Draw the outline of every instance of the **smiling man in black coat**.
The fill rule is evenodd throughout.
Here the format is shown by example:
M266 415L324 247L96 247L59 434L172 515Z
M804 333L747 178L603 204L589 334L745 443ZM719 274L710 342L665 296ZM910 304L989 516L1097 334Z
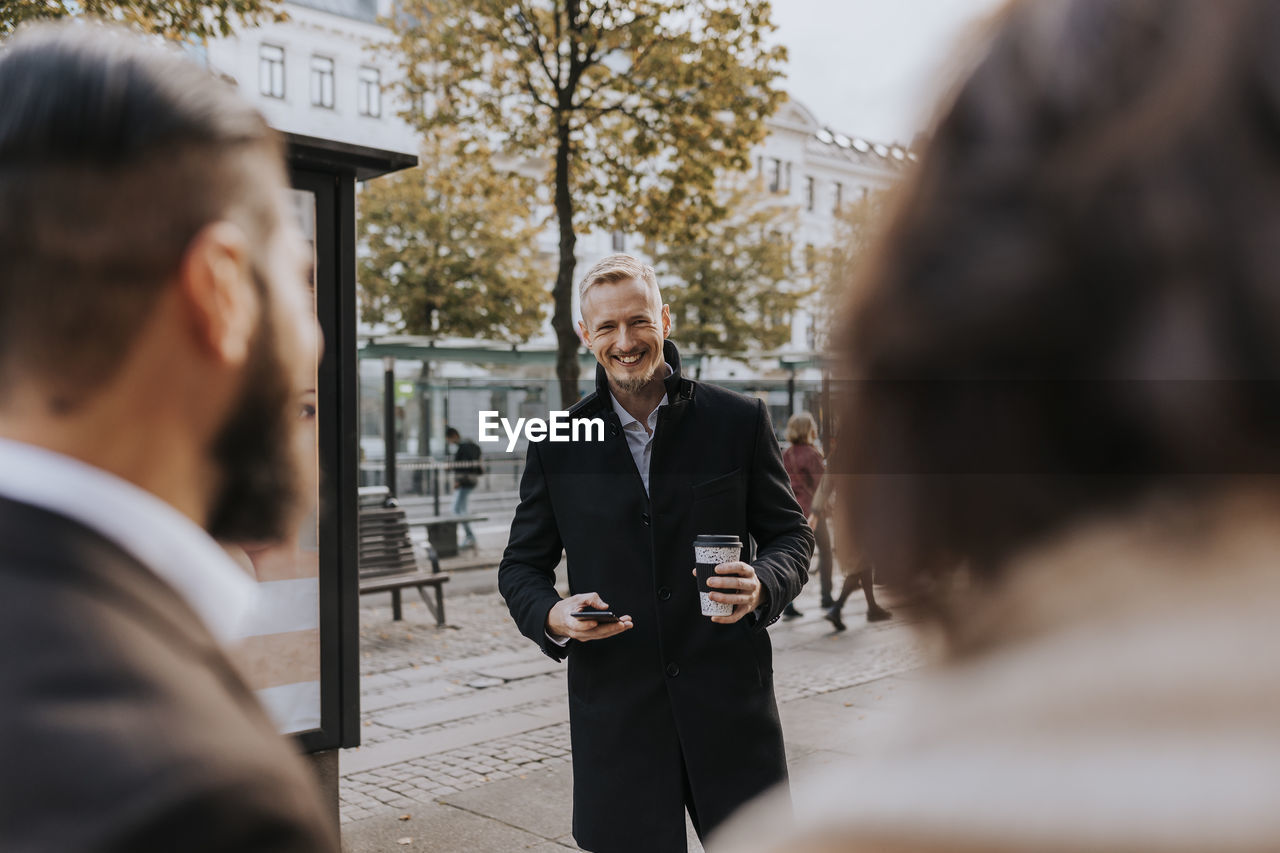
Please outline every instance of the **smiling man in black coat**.
M556 659L567 657L574 772L574 837L583 848L598 853L685 851L685 807L702 838L748 800L787 778L783 740L773 691L771 646L766 629L802 589L815 540L793 496L766 410L759 400L684 378L670 332L669 307L662 304L653 270L630 256L614 255L596 264L581 284L582 336L598 360L596 391L571 408L571 417L604 420L605 440L531 443L515 518L499 573L500 589L520 630ZM697 534L737 534L747 547L741 561L720 566L712 598L735 605L729 617L702 616L694 575L693 539ZM571 596L562 600L554 587L554 572L563 552L567 557ZM584 608L611 609L622 616L617 624L572 618Z

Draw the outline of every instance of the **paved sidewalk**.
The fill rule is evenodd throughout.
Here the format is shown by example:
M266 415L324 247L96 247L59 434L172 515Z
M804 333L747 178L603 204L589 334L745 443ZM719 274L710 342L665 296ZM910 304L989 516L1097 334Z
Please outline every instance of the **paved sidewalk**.
M448 628L436 629L425 605L408 602L403 623L391 622L389 605L372 596L361 605L363 746L341 757L341 812L345 848L352 853L389 850L474 851L577 850L571 838L571 778L564 667L550 660L517 632L495 591L447 596ZM891 622L867 625L860 595L845 609L849 630L837 635L820 616L815 578L797 603L806 616L773 625L775 681L793 774L858 754L873 720L884 717L912 681L909 672L923 664L924 654L902 608ZM493 587L493 569L469 573ZM690 850L700 849L691 834Z

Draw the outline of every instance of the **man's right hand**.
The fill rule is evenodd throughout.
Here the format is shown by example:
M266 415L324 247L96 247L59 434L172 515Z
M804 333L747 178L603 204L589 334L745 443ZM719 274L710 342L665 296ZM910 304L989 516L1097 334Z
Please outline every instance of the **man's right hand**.
M546 629L553 637L574 639L580 641L589 641L602 639L616 635L632 628L632 618L628 615L620 616L619 621L615 623L599 623L595 620L574 618L571 614L586 609L607 610L608 606L597 593L591 592L576 595L563 599L551 608L547 617Z

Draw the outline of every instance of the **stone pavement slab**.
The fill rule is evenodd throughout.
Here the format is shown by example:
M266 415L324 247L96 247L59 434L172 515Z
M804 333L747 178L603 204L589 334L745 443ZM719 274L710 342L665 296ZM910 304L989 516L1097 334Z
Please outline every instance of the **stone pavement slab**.
M500 686L484 689L473 689L464 694L408 705L402 709L380 714L377 718L378 724L398 729L411 730L453 720L459 720L506 708L513 709L530 703L554 700L558 703L567 705L565 678L562 671L557 677L532 679L507 687Z
M837 752L847 756L857 756L873 743L881 725L893 716L889 710L859 708L836 701L825 701L825 696L815 696L779 705L779 710L789 755L819 751Z
M341 774L345 775L396 764L469 745L483 743L510 735L547 727L561 722L561 713L518 712L458 727L435 730L423 734L388 741L352 750L344 750L340 760Z
M489 665L474 670L484 676L501 678L507 681L513 681L554 672L564 673L565 667L563 663L555 661L543 654L538 653L536 659L500 665Z
M487 785L441 798L441 802L463 808L473 813L485 815L547 838L567 837L572 833L572 770L567 764L556 769L491 783Z
M416 705L438 699L472 692L473 688L440 680L416 684L400 681L402 687L374 692L366 690L361 700L361 713L368 714L403 705ZM362 678L362 688L366 687Z
M845 705L862 709L894 711L906 709L913 706L920 681L905 674L897 674L814 697L824 703Z
M544 850L548 840L510 825L450 806L416 804L405 811L393 811L362 821L360 833L343 835L344 853L393 853L397 851L430 851L434 853L445 850L470 851L477 853L504 853L518 851ZM402 814L410 814L410 820L399 820Z

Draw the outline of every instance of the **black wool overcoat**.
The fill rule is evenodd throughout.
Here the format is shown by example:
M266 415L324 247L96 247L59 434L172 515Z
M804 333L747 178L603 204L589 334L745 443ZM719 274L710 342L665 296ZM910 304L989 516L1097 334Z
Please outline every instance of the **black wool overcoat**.
M661 408L654 434L648 496L612 406L603 369L597 366L597 390L570 410L572 418L602 418L605 440L531 443L509 540L499 571L499 587L520 630L556 660L567 656L574 780L574 837L583 848L601 853L685 851L685 800L703 837L755 795L787 779L784 746L773 689L771 644L766 629L803 587L815 539L792 494L765 406L757 399L681 377L677 349L667 341L664 356L675 372L666 381L669 404ZM763 608L733 625L716 624L701 614L694 576L693 538L698 534L737 534L767 593ZM619 636L560 647L545 636L546 616L558 599L553 574L564 552L571 593L598 592L616 613L632 615L635 627Z

